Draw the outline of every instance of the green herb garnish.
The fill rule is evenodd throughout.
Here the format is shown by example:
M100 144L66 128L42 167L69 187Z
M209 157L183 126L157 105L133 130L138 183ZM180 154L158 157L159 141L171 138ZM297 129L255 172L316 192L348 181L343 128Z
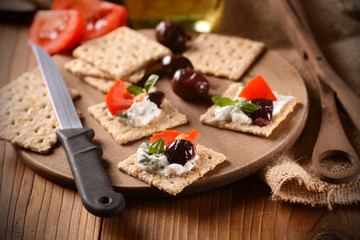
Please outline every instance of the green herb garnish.
M144 85L144 88L142 88L136 85L130 85L126 87L127 91L132 94L134 95L138 95L145 92L147 94L148 94L150 89L154 86L159 78L159 76L155 74L151 74L146 81Z
M126 87L127 91L132 94L134 95L138 95L144 92L144 90L138 86L134 85L130 85Z
M144 159L141 159L140 162L143 163L149 163L150 161L149 157L145 156L144 155Z
M212 102L216 105L222 107L230 105L234 105L240 101L238 100L233 100L229 98L225 97L216 97L216 96L211 98Z
M164 138L162 137L158 139L150 145L148 152L149 155L162 153L164 150Z
M233 100L229 98L225 97L216 97L216 96L211 98L212 102L216 105L222 107L231 105L235 105L239 107L242 110L249 113L253 112L259 109L259 108L256 104L250 103L244 100L239 101L238 99Z
M122 117L126 119L128 118L128 116L126 112L125 112L121 114L121 118Z
M242 100L244 101L240 101L239 104L240 108L244 111L250 113L257 111L259 108L256 104L250 103L246 101Z
M149 90L154 86L159 78L159 76L155 74L151 74L148 78L144 85L145 91L148 95Z

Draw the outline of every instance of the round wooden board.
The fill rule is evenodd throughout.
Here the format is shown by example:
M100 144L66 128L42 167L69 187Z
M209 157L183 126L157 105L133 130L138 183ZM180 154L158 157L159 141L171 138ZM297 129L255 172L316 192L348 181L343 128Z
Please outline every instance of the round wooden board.
M273 132L271 136L267 138L202 125L199 121L199 117L212 105L210 97L201 101L187 102L176 96L173 92L168 78L162 78L157 82L156 87L165 92L167 98L183 113L187 115L188 124L174 128L180 131L188 131L194 128L200 131L200 135L197 140L199 144L227 155L227 160L206 175L183 190L182 194L189 194L208 190L234 182L259 170L271 162L272 156L289 148L296 141L303 129L308 115L308 101L307 92L302 78L292 66L272 50L266 50L248 70L240 80L245 83L258 75L262 75L273 90L283 95L291 95L296 97L299 101L294 110ZM87 107L101 102L104 95L97 90L85 84L81 80L65 70L63 66L65 62L71 60L70 56L59 55L53 57L59 68L68 86L77 89L81 92L81 98L75 102L76 107L81 110L83 117L83 125L94 129L95 133L93 143L103 148L103 162L114 188L128 196L166 196L168 195L118 170L116 165L135 152L140 143L144 141L148 142L150 138L145 138L123 145L119 145L100 125L87 111ZM37 173L54 182L63 186L75 189L75 184L63 149L58 143L49 155L42 155L19 148L20 155L25 163ZM210 84L210 96L221 96L228 86L235 81L207 76ZM144 34L153 37L154 31L145 29Z

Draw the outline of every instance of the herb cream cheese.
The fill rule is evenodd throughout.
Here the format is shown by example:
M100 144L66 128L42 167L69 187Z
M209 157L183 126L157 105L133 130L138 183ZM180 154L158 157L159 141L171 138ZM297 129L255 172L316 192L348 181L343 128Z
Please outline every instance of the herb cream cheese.
M180 164L174 163L170 164L167 158L163 153L149 155L148 153L150 145L146 143L142 143L139 147L137 151L137 163L140 168L148 172L159 175L164 176L170 176L174 175L179 176L190 171L194 166L199 158L198 154L192 159L186 162L184 166Z
M231 105L220 107L221 106L216 106L214 117L211 119L214 121L227 121L239 123L248 125L252 124L252 119L241 110L238 104L234 104L236 105ZM273 116L277 115L286 104L292 99L293 99L293 96L287 96L281 95L275 92L273 92L277 100L273 102L273 111L272 116ZM238 96L241 91L243 87L239 87L238 93L235 95ZM242 98L236 97L232 100L245 100Z
M148 124L159 117L161 113L161 111L154 102L150 101L148 97L144 100L145 101L133 103L130 108L124 111L120 112L116 115L112 116L110 112L106 109L107 114L119 119L127 123L137 127L146 125Z

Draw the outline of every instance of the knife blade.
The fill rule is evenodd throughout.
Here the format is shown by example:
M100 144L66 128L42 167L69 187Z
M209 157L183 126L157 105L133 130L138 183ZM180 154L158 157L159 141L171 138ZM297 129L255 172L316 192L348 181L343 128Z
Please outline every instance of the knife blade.
M67 87L58 68L48 53L35 43L31 43L31 47L33 51L50 97L57 117L60 124L61 129L56 131L57 136L65 151L75 182L78 191L84 206L90 213L100 217L111 217L116 215L124 209L125 205L125 200L122 194L113 190L112 185L101 161L102 151L100 147L93 145L90 141L95 135L93 129L83 127L77 113Z

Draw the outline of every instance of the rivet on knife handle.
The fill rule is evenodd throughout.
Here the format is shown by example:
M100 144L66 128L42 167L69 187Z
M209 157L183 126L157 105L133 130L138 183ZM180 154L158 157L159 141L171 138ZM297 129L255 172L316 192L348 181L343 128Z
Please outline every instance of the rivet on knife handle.
M82 200L84 207L92 214L103 217L111 217L117 215L125 206L125 200L122 194L114 191L101 161L102 152L101 148L94 145L89 141L94 137L94 131L89 128L79 128L75 129L63 129L57 131L57 135L66 152L71 169L75 180L76 186Z

